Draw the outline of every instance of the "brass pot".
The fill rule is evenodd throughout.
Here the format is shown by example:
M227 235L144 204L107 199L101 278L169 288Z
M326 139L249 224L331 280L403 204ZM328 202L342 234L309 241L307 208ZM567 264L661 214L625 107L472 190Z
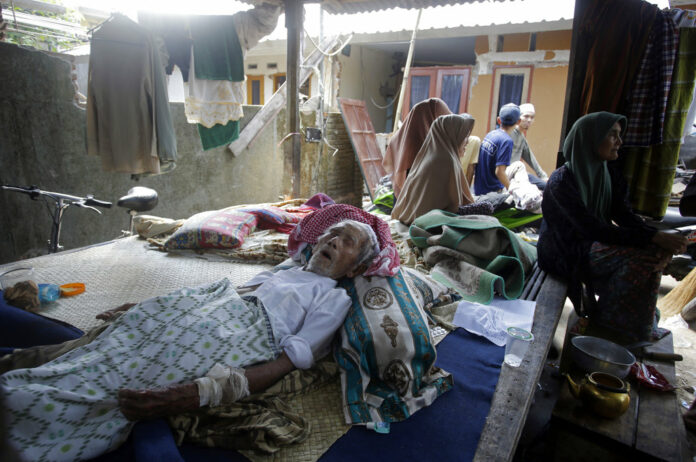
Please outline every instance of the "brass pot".
M586 406L595 413L603 417L612 419L620 416L628 409L630 401L630 385L626 382L615 376L604 372L594 372L586 375L582 381L577 385L567 373L566 376L570 390L573 396L581 400L584 406Z

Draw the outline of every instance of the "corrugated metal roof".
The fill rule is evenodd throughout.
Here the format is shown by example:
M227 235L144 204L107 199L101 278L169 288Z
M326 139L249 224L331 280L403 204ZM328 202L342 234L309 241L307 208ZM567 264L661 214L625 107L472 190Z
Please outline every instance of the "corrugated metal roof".
M453 5L475 3L483 2L485 0L355 0L351 1L339 0L323 0L311 3L320 3L329 14L345 14L362 13L396 8L415 9L439 6ZM253 4L261 3L265 0L241 0L246 3ZM505 0L487 0L490 1L499 2Z
M478 3L483 0L361 0L353 1L331 0L324 0L322 3L326 11L332 14L345 14L376 11L394 8L398 8L415 9L439 6L453 5L471 3ZM495 1L503 1L501 0L492 0Z
M479 3L441 6L423 9L419 27L419 36L424 37L434 33L438 35L456 33L462 36L492 33L536 32L544 30L572 29L572 18L574 11L574 0L557 0L550 3L546 0L513 1L501 2L495 4L480 2ZM373 36L377 41L389 40L387 37L411 34L417 14L417 10L399 8L379 11L346 15L324 15L324 33L335 35L355 34L366 37ZM315 4L306 4L304 26L309 36L316 37L319 33L319 6ZM263 40L284 40L287 34L282 16L275 31ZM496 32L503 29L508 32Z

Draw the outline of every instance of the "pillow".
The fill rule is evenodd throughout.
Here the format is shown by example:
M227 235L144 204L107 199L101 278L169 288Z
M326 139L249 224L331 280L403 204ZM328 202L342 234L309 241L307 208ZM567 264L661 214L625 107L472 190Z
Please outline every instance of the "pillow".
M413 268L405 267L401 266L406 280L414 296L419 307L424 308L431 307L438 304L442 296L449 293L454 293L450 289L441 283L436 281L429 276Z
M250 213L256 216L259 220L259 226L262 230L268 227L273 227L277 225L290 224L294 224L299 223L300 218L278 207L268 205L266 206L255 208L249 208L237 209L240 211Z
M348 424L359 424L402 421L418 410L432 403L438 396L452 387L451 375L435 367L436 351L432 341L425 314L419 296L415 295L408 282L414 275L402 268L394 277L358 277L341 281L341 285L345 288L351 297L352 305L339 333L339 340L334 349L334 355L341 370L341 385L345 419Z
M258 219L252 214L232 209L224 209L213 211L208 211L196 214L187 219L184 223L164 244L165 250L182 249L225 248L235 248L241 246L246 236L255 229Z

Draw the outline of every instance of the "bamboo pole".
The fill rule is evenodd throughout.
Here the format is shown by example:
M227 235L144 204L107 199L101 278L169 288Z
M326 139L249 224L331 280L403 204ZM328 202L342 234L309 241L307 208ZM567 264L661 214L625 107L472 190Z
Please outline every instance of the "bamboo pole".
M411 66L416 36L422 12L422 8L418 10L418 11L415 25L410 42L409 49L402 82L400 90L392 133L396 132L398 125L398 121L400 120L402 107Z

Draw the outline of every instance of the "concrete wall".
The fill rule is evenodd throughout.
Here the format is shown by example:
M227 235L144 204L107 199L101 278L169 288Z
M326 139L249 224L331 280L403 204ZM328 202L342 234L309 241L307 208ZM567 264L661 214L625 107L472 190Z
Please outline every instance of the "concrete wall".
M487 132L487 124L490 107L491 94L491 90L493 83L492 78L492 74L479 75L472 83L470 93L470 97L468 105L468 111L476 120L472 134L482 139L484 138Z
M182 103L171 103L171 109L177 136L179 156L176 171L136 182L127 175L102 172L99 158L87 156L85 148L85 112L73 105L73 90L68 63L40 52L0 43L0 109L0 184L37 185L42 189L77 195L93 194L96 198L114 202L136 184L151 187L159 192L159 204L151 213L158 216L184 218L201 211L222 208L234 204L275 201L283 194L283 153L276 145L280 140L280 128L275 124L269 125L247 152L235 158L224 146L203 153L195 125L187 124ZM0 190L0 263L16 260L33 249L44 250L50 233L50 221L43 203L20 194ZM100 216L88 210L71 207L65 212L61 242L68 249L115 238L128 226L128 214L118 207L108 209ZM245 107L247 122L258 108Z
M246 151L235 157L225 146L207 151L202 150L196 126L186 122L183 103L170 103L178 146L177 168L170 173L134 181L128 175L102 172L100 159L85 154L85 112L73 104L74 91L70 78L70 66L68 62L40 52L0 43L0 119L0 184L37 185L40 189L82 196L92 194L98 199L115 202L132 187L138 185L154 188L159 193L159 205L148 214L172 218L186 218L201 211L218 209L237 204L271 202L284 198L290 190L290 177L280 141L286 134L284 110L261 132ZM319 143L302 143L302 195L307 198L317 192L326 192L339 201L360 205L363 181L339 114L330 114L329 138L342 148L335 157L325 145L320 154ZM50 233L51 223L44 204L17 193L0 190L0 264L43 253ZM128 216L125 210L115 206L99 215L89 210L72 207L65 212L60 242L67 250L112 239L128 226ZM260 110L261 106L245 106L241 129ZM303 125L316 126L316 111L302 116Z
M560 142L568 67L562 66L549 68L534 68L532 87L530 94L530 102L534 104L536 112L535 121L528 131L527 136L529 145L542 168L549 174L555 169Z
M557 67L534 67L530 91L530 102L535 105L536 115L534 123L528 132L528 142L542 168L549 174L555 169L556 159L559 146L564 104L568 66L559 66ZM469 113L477 120L472 134L483 139L487 132L487 126L491 108L491 99L493 83L492 74L480 74L472 88L468 107Z
M365 47L353 45L349 57L339 54L339 61L341 65L339 97L351 98L365 101L367 109L376 132L384 132L386 124L386 110L378 107L372 103L372 98L378 104L385 105L385 101L379 92L380 85L386 82L394 89L394 81L388 77L392 72L392 65L393 61L390 53L383 52Z
M529 91L529 101L535 105L536 113L535 121L528 133L528 142L542 168L549 174L554 170L559 146L568 68L567 61L562 55L567 54L570 47L571 31L567 30L538 32L536 42L536 52L526 52L524 47L529 46L529 34L507 34L504 38L502 53L489 52L488 37L477 36L476 51L479 61L473 72L468 107L468 112L477 120L472 134L481 138L485 137L491 115L494 84L492 70L493 65L506 65L533 66ZM503 62L499 57L507 59Z
M287 70L286 49L285 41L274 40L270 41L262 42L250 50L245 57L245 75L250 76L264 75L264 103L268 102L273 94L273 74L286 74ZM310 92L309 97L314 96L319 94L319 83L316 74L310 75ZM315 49L307 39L305 45L304 55L307 56ZM275 67L268 66L275 64Z

